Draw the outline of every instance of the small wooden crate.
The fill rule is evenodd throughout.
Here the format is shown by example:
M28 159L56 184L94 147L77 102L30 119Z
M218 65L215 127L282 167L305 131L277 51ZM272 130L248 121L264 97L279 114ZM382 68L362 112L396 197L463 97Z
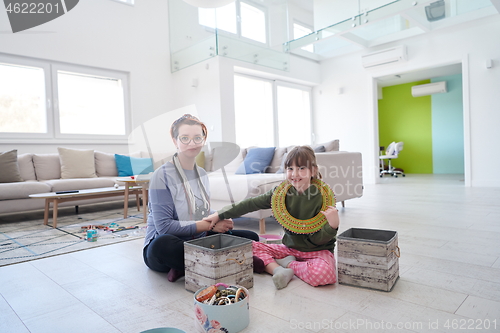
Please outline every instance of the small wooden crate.
M338 273L338 279L339 283L385 291L390 291L394 285L399 276L399 252L397 232L384 230L351 228L339 235L337 239Z
M253 287L253 264L252 241L248 239L225 234L218 234L184 242L185 262L185 288L190 291L195 292L201 288L220 283L224 283L232 285L239 285L248 289Z

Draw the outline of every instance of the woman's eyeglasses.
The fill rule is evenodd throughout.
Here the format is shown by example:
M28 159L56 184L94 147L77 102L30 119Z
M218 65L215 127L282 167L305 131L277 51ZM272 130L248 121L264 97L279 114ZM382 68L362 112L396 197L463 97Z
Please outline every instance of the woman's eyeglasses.
M186 145L188 145L192 141L196 144L201 144L205 139L205 137L203 136L196 136L192 138L191 138L188 136L179 136L178 138L180 142Z

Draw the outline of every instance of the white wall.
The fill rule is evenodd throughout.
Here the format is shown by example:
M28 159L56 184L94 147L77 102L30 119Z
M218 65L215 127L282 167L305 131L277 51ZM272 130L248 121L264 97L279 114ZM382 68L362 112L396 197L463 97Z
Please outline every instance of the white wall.
M0 52L4 53L123 71L128 72L130 76L130 82L132 118L132 128L136 127L147 120L172 109L173 84L171 78L169 62L168 23L166 18L168 14L168 0L144 0L136 1L135 7L108 0L86 0L79 2L77 6L66 14L52 21L24 32L12 34L5 9L0 9ZM80 144L54 140L51 144L22 143L8 144L0 144L0 151L18 148L18 153L32 152L37 153L56 153L58 146L81 148L89 148L102 151L121 153L129 152L126 144Z
M210 59L183 69L177 72L172 75L175 84L173 88L173 100L175 109L188 106L194 106L199 117L206 125L209 132L209 141L222 141L221 112L221 83L219 57L215 57ZM197 80L197 87L193 87L193 80Z
M363 154L364 183L374 183L377 179L378 134L376 93L377 87L372 78L374 77L463 62L464 94L464 128L466 156L466 171L470 177L469 181L471 186L500 186L500 155L495 153L496 142L500 141L498 104L500 106L500 49L495 41L500 40L500 23L496 15L477 21L473 21L460 26L441 30L408 39L401 42L408 46L409 61L403 64L387 65L376 70L367 70L362 67L360 58L362 54L396 45L396 43L386 44L374 49L328 60L322 63L321 68L323 75L322 84L314 90L316 111L315 118L320 142L333 135L340 139L340 150L359 151ZM486 70L485 63L486 59L493 59L494 67ZM338 87L343 87L345 93L337 94Z

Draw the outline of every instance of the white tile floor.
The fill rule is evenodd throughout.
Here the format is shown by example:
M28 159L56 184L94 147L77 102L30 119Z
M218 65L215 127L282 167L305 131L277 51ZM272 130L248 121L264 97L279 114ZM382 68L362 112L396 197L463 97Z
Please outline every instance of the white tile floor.
M390 293L340 285L313 288L295 277L284 290L276 291L269 275L255 275L254 287L250 291L250 325L244 332L439 332L500 331L500 188L465 188L460 176L409 175L395 179L386 176L382 184L366 186L364 197L346 202L346 208L341 210L341 232L352 227L365 227L398 231L401 251L400 266L400 278ZM124 332L137 333L151 328L171 326L190 332L194 332L193 294L185 290L183 278L175 283L169 283L164 275L149 270L142 261L142 239L0 268L0 332L53 332ZM267 229L277 232L279 226L271 222ZM248 222L241 222L240 227L247 228Z

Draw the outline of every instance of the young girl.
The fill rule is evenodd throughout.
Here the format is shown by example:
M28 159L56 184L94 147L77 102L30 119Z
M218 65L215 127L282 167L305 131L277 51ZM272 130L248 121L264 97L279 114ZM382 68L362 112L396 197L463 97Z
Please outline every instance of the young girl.
M227 206L205 219L215 225L220 220L237 217L255 210L272 208L273 214L276 219L284 228L283 244L265 244L258 242L253 242L253 254L263 260L265 267L265 271L273 275L273 282L278 290L286 287L294 275L313 286L332 284L336 282L336 267L333 252L335 245L339 221L338 211L335 207L335 200L334 195L329 186L320 180L320 176L314 152L309 146L298 146L291 150L287 155L284 165L286 169L286 180L277 187L262 195L244 200L234 206Z

